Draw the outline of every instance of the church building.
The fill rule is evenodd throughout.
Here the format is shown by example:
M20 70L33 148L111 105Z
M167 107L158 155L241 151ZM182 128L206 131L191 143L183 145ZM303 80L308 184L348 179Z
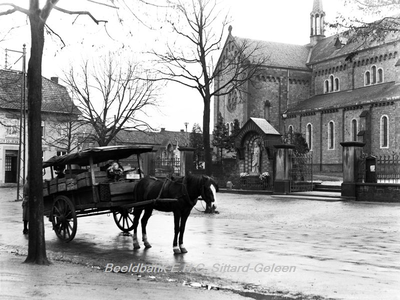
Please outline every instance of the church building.
M226 95L214 98L214 121L216 125L219 112L227 125L231 125L237 118L242 128L236 140L239 171L255 175L271 171L271 161L274 150L273 144L282 143L281 136L297 132L304 137L312 154L314 171L327 172L342 172L342 148L340 143L346 141L358 141L366 143L363 150L366 154L379 155L388 155L400 152L400 58L400 37L399 33L391 33L381 40L365 40L351 41L348 35L340 34L325 36L324 22L325 14L321 0L314 0L310 16L310 42L306 45L295 45L264 41L256 41L233 36L231 28L219 60L219 64L228 63L240 44L252 42L258 46L257 55L265 55L268 59L250 80L246 84ZM222 76L215 81L217 85L222 83L227 79Z

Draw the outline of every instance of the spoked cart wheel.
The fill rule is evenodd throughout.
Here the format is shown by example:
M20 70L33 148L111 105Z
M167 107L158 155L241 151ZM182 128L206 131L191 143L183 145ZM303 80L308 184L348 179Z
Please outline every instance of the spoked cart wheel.
M130 211L130 210L126 208L121 207L117 210L113 211L113 214L114 220L119 229L121 229L124 233L128 233L129 231L133 230L133 224L134 216Z
M58 238L66 242L71 241L75 236L77 229L77 218L74 205L68 197L60 195L55 198L52 208L50 216L50 220L52 221L53 228Z

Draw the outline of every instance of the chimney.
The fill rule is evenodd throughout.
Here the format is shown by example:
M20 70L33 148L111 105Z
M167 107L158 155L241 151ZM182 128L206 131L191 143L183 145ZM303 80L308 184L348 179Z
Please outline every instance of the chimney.
M52 79L50 80L58 84L59 80L59 78L57 77L53 77L49 78Z
M161 131L159 132L165 132L165 128L161 128Z

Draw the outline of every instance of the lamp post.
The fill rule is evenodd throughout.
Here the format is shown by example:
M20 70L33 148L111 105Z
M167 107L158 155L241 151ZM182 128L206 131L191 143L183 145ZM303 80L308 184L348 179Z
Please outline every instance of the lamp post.
M184 123L186 130L186 146L190 145L189 144L187 134L187 129L189 122L184 122Z

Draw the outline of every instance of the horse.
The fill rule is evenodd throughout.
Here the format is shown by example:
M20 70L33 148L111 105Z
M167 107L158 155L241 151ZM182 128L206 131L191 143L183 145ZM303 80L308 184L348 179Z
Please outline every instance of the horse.
M148 176L141 179L134 187L135 202L139 202L147 200L169 198L178 200L176 201L156 201L149 205L135 207L133 212L134 216L133 227L134 227L133 244L134 249L139 249L140 247L137 237L137 229L140 217L144 209L143 217L141 218L142 238L145 248L150 248L152 247L147 238L146 227L148 221L151 216L153 209L166 212L173 212L174 216L174 228L173 251L176 254L188 252L183 243L183 239L186 222L190 214L192 209L196 205L199 195L207 204L207 206L216 208L216 193L218 190L218 185L211 177L205 176L200 177L190 174L184 177L168 177L163 180ZM179 247L178 244L178 235L179 237Z

